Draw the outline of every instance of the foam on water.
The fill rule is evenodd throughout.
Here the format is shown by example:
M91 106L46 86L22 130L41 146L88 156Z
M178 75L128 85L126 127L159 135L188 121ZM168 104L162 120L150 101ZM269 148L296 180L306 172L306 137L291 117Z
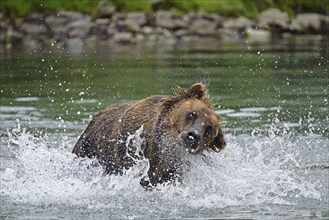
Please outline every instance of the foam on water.
M7 165L1 172L1 197L10 203L42 206L63 205L67 207L78 207L89 210L111 210L120 217L137 216L188 216L189 209L195 214L196 210L209 209L218 209L230 206L257 205L262 204L283 204L287 205L298 203L300 198L315 200L321 200L322 196L317 187L319 183L315 180L310 181L297 173L295 168L299 165L299 156L295 149L300 144L290 137L272 135L243 135L235 136L227 135L228 147L219 154L207 152L202 155L191 155L187 156L186 171L183 175L183 182L167 186L161 186L152 191L147 191L139 185L140 177L145 174L148 167L148 161L144 158L136 161L137 165L122 176L113 176L103 175L103 170L96 160L76 157L71 151L76 140L65 136L60 140L54 141L51 135L35 136L23 130L16 130L9 133L9 147L15 152L16 156L15 162ZM135 134L129 136L129 141L140 145L140 130Z

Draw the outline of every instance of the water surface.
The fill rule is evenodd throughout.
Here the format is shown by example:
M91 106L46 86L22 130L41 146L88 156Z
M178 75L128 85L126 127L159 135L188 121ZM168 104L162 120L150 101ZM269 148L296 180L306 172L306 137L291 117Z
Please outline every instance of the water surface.
M219 43L208 45L191 45L172 48L145 48L138 46L125 46L118 49L104 47L72 53L53 47L41 50L16 49L10 52L2 50L0 63L1 67L0 130L1 181L0 185L1 217L14 219L34 217L42 219L73 218L198 218L252 218L256 219L291 218L328 218L329 170L328 100L329 78L328 48L327 39L303 43L282 41L265 44L241 43ZM101 109L120 100L140 99L155 94L173 94L173 85L185 87L200 81L206 84L216 111L224 119L223 126L228 144L226 150L219 154L206 153L202 155L188 157L189 164L182 183L175 186L163 186L153 191L145 191L139 184L140 173L147 165L147 160L138 161L137 166L121 177L105 176L95 160L76 158L71 151L77 139L93 116Z

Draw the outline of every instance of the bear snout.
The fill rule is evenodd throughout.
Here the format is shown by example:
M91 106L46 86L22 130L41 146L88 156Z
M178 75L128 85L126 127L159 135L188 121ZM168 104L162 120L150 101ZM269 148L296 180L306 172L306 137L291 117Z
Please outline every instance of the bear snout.
M200 132L194 131L190 132L188 132L185 138L185 142L191 149L195 149L199 143L201 137L199 133Z
M192 131L184 132L182 133L181 137L183 140L184 144L186 148L186 151L190 153L196 153L200 144L201 138L201 133L199 131L195 130L196 131Z

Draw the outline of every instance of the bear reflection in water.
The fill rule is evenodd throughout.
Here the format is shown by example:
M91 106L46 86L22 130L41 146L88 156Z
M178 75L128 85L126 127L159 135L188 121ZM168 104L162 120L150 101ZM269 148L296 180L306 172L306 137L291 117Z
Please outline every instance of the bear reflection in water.
M158 184L168 182L172 182L179 176L180 168L186 154L201 154L204 150L218 152L225 148L226 144L221 127L219 118L211 107L204 85L200 83L195 83L187 91L177 87L175 96L153 96L137 101L127 101L113 105L97 114L89 124L74 147L73 151L77 156L82 157L97 158L104 167L107 174L119 175L134 165L134 159L144 155L149 161L149 169L147 172L147 177L142 178L140 182L143 187L148 188L154 187ZM142 140L141 149L142 152L137 152L137 148L134 144L127 140L130 134L133 134L142 127L143 128L141 136Z

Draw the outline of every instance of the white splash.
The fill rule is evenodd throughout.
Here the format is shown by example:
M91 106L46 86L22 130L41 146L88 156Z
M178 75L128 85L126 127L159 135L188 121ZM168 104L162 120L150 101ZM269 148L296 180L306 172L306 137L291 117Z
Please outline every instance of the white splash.
M132 175L136 178L138 178L136 177L142 178L147 176L147 170L148 172L150 166L149 161L148 159L144 157L144 151L143 146L145 146L145 138L142 137L144 127L143 125L133 134L129 134L129 135L126 141L126 145L127 149L126 151L126 155L134 161L134 166L125 172L125 175ZM134 153L134 155L131 155L129 151L135 152ZM130 147L136 148L134 149L130 149Z
M173 186L161 186L153 191L146 191L139 183L141 176L145 175L149 165L145 158L138 159L134 168L129 170L122 176L104 176L102 167L95 160L77 157L70 152L75 140L71 138L65 137L55 143L51 136L34 137L31 133L21 131L9 133L8 142L8 147L16 151L16 158L1 171L0 195L7 200L16 204L50 205L59 204L82 207L89 209L129 210L129 213L136 213L151 212L155 214L159 212L170 212L173 217L187 209L213 208L217 209L229 206L268 204L294 204L298 198L321 200L321 193L316 189L317 182L307 180L296 172L294 167L298 166L297 155L293 152L296 145L294 140L279 137L261 136L227 136L228 145L225 151L218 153L207 152L202 155L195 155L187 154L188 168L183 176L183 182ZM129 136L128 142L134 143L140 152L143 141L142 134L143 126L136 133Z

